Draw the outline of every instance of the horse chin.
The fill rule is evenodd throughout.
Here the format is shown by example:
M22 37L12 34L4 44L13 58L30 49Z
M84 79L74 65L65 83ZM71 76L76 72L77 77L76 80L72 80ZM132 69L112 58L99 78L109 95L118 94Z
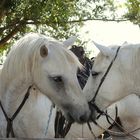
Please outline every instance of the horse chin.
M68 113L64 116L66 116L66 120L68 120L68 122L72 123L76 122L77 123L82 124L89 121L89 120L86 119L85 116L81 119L74 118L70 113Z
M89 110L85 112L83 111L82 113L82 111L79 113L78 114L79 108L74 108L73 106L67 105L63 105L63 108L62 108L64 116L65 116L66 120L68 120L70 122L76 122L80 124L87 122L88 122L90 115L91 111L90 113L90 110Z
M91 112L89 119L90 122L96 120L97 114L97 113L94 107L89 103L89 108Z
M67 121L71 123L74 123L75 121L75 119L70 115L72 114L68 113L65 115Z
M96 119L96 114L92 113L91 114L89 118L89 122L94 122L97 118Z

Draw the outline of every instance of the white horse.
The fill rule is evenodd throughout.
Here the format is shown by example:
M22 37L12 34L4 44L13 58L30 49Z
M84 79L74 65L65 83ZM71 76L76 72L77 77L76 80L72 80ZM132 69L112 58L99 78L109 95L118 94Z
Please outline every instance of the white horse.
M82 67L77 58L69 50L65 48L73 43L74 39L70 38L62 43L58 41L49 39L43 35L31 33L24 37L19 40L12 48L3 66L0 77L0 100L5 112L10 119L21 103L30 85L34 85L31 90L31 94L20 111L16 117L13 121L13 129L16 137L21 137L38 138L49 137L45 135L46 127L48 121L49 115L50 106L51 104L46 97L47 97L62 110L64 114L67 119L77 121L75 122L81 123L87 121L89 117L90 113L87 101L83 95L76 76L77 69ZM0 137L6 137L6 127L7 123L6 118L1 108L0 111ZM51 124L52 123L48 124L52 127Z
M38 111L41 119L41 121L38 121L34 120L35 123L33 124L36 126L31 125L27 127L30 127L30 129L23 129L23 125L28 125L29 121L28 123L22 120L22 124L20 119L19 125L19 129L18 130L14 128L15 132L19 132L20 136L28 137L33 138L33 137L38 138L43 138L45 137L50 138L54 138L55 134L55 124L55 120L57 108L52 106L52 102L44 95L35 87L35 86L31 88L30 92L30 96L28 100L24 106L25 109L27 107L29 111L33 112L36 116L36 114ZM93 140L93 136L90 131L87 125L88 124L83 124L73 123L70 129L65 137L66 138L92 138ZM34 135L34 131L35 127L39 128L40 127L39 131L35 134ZM35 107L29 110L29 106ZM1 74L2 67L1 65L0 68L0 72ZM34 124L37 122L38 122L38 124ZM28 121L27 119L26 121Z
M84 89L84 93L89 101L94 97L95 101L94 102L100 110L107 111L108 115L112 118L109 118L110 122L114 123L111 119L115 120L116 112L115 106L118 110L118 117L119 117L122 124L122 128L123 128L125 133L129 133L128 135L132 137L136 137L140 140L140 44L135 45L133 44L125 44L120 47L118 50L118 46L106 47L95 43L95 45L100 51L100 52L97 56L94 63L91 74ZM95 135L98 136L102 134L105 128L107 130L110 126L110 125L105 116L106 115L101 115L96 121L103 129L102 129L97 126L93 124L92 129ZM113 59L113 63L108 72L106 72ZM101 78L104 77L105 73L107 73L104 79L104 80ZM100 88L99 89L99 84L101 85ZM101 81L103 81L102 84L101 83ZM98 88L98 93L97 91Z
M29 112L35 113L30 115L36 116L36 113L39 112L40 120L37 119L31 118L34 119L34 124L29 125L27 124L30 124L28 118L26 120L25 116L23 121L23 117L22 115L22 120L20 120L18 126L19 124L18 129L17 128L16 130L14 125L14 129L16 136L20 135L20 137L39 138L43 138L45 137L50 138L54 138L55 134L55 122L57 107L54 107L51 101L44 95L35 87L35 86L31 88L30 92L30 96L28 100L24 106L24 110L26 108L28 108ZM86 124L83 124L73 123L65 138L92 138L93 140L93 136L90 131ZM35 132L34 134L35 128L36 128L40 128L35 135ZM1 74L2 67L1 65L0 68L0 72ZM24 129L28 126L29 129ZM29 108L30 106L34 108ZM5 129L7 128L3 128L1 129ZM2 136L1 132L0 134L1 134L0 136ZM20 114L21 113L17 114L20 115ZM24 126L25 128L23 128Z

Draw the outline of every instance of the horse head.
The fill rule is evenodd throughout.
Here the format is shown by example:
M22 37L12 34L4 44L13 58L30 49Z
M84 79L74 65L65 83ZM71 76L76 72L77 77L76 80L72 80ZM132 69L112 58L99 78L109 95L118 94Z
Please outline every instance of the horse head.
M139 49L138 45L124 45L120 47L118 46L114 46L108 47L95 43L94 42L95 45L100 51L95 60L92 69L90 76L84 89L84 93L86 97L89 102L93 99L95 104L102 110L104 109L111 104L132 93L132 91L136 92L138 90L138 86L137 85L137 89L135 89L138 82L138 78L140 80L133 71L134 68L138 67L136 62L135 61L139 59L139 54L138 56Z
M21 81L25 80L28 85L34 85L55 104L63 111L67 119L75 121L79 123L82 123L88 120L90 112L86 98L84 96L80 87L76 76L78 68L82 68L82 67L76 56L72 52L65 47L73 44L74 38L71 38L63 42L60 42L53 39L49 39L45 36L40 34L30 33L22 38L15 44L8 57L4 65L4 68L7 69L7 75L11 81L17 81L19 84L19 80L14 80L19 76Z

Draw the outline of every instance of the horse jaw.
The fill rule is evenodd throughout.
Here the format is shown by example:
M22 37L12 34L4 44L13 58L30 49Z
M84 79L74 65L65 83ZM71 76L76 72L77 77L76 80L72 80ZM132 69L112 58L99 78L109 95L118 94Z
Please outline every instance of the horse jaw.
M73 36L69 38L63 42L64 47L67 48L72 45L74 44L74 43L77 39L77 37L75 36Z
M111 49L111 48L101 45L93 41L94 44L104 56L110 56L114 54L112 50Z

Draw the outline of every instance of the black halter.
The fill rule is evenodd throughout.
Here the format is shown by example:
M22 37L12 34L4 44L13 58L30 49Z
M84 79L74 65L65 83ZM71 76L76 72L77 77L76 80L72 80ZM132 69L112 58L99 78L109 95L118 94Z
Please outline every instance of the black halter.
M100 110L98 106L95 104L95 100L102 85L105 79L111 68L113 64L116 59L117 56L120 49L120 45L117 49L115 56L108 67L105 73L101 79L101 80L97 89L94 96L90 102L89 101L89 105L95 109L98 113L103 114L104 114L104 112Z
M13 117L8 117L7 113L6 113L4 108L0 100L0 106L4 115L7 122L6 135L7 138L9 138L11 132L11 136L14 137L15 137L15 136L13 128L13 122L16 117L21 110L29 96L30 92L30 90L32 86L30 86L27 91L21 103L15 112L12 116Z
M94 96L90 102L89 101L89 106L92 112L94 112L96 110L99 114L96 118L94 115L95 119L94 119L91 117L92 122L96 125L98 125L96 121L97 118L98 120L101 115L105 115L108 122L111 126L112 127L115 125L120 127L121 124L116 123L116 120L119 119L118 114L118 110L116 106L115 110L116 108L116 117L114 122L112 124L109 120L110 116L107 114L108 113L101 110L100 109L96 104L95 101L99 91L105 79L111 68L113 64L116 59L117 56L120 49L120 45L117 49L116 53L110 64L107 69L105 73L101 79L101 80L97 89ZM91 127L89 123L87 123L89 128L92 134L92 130Z

